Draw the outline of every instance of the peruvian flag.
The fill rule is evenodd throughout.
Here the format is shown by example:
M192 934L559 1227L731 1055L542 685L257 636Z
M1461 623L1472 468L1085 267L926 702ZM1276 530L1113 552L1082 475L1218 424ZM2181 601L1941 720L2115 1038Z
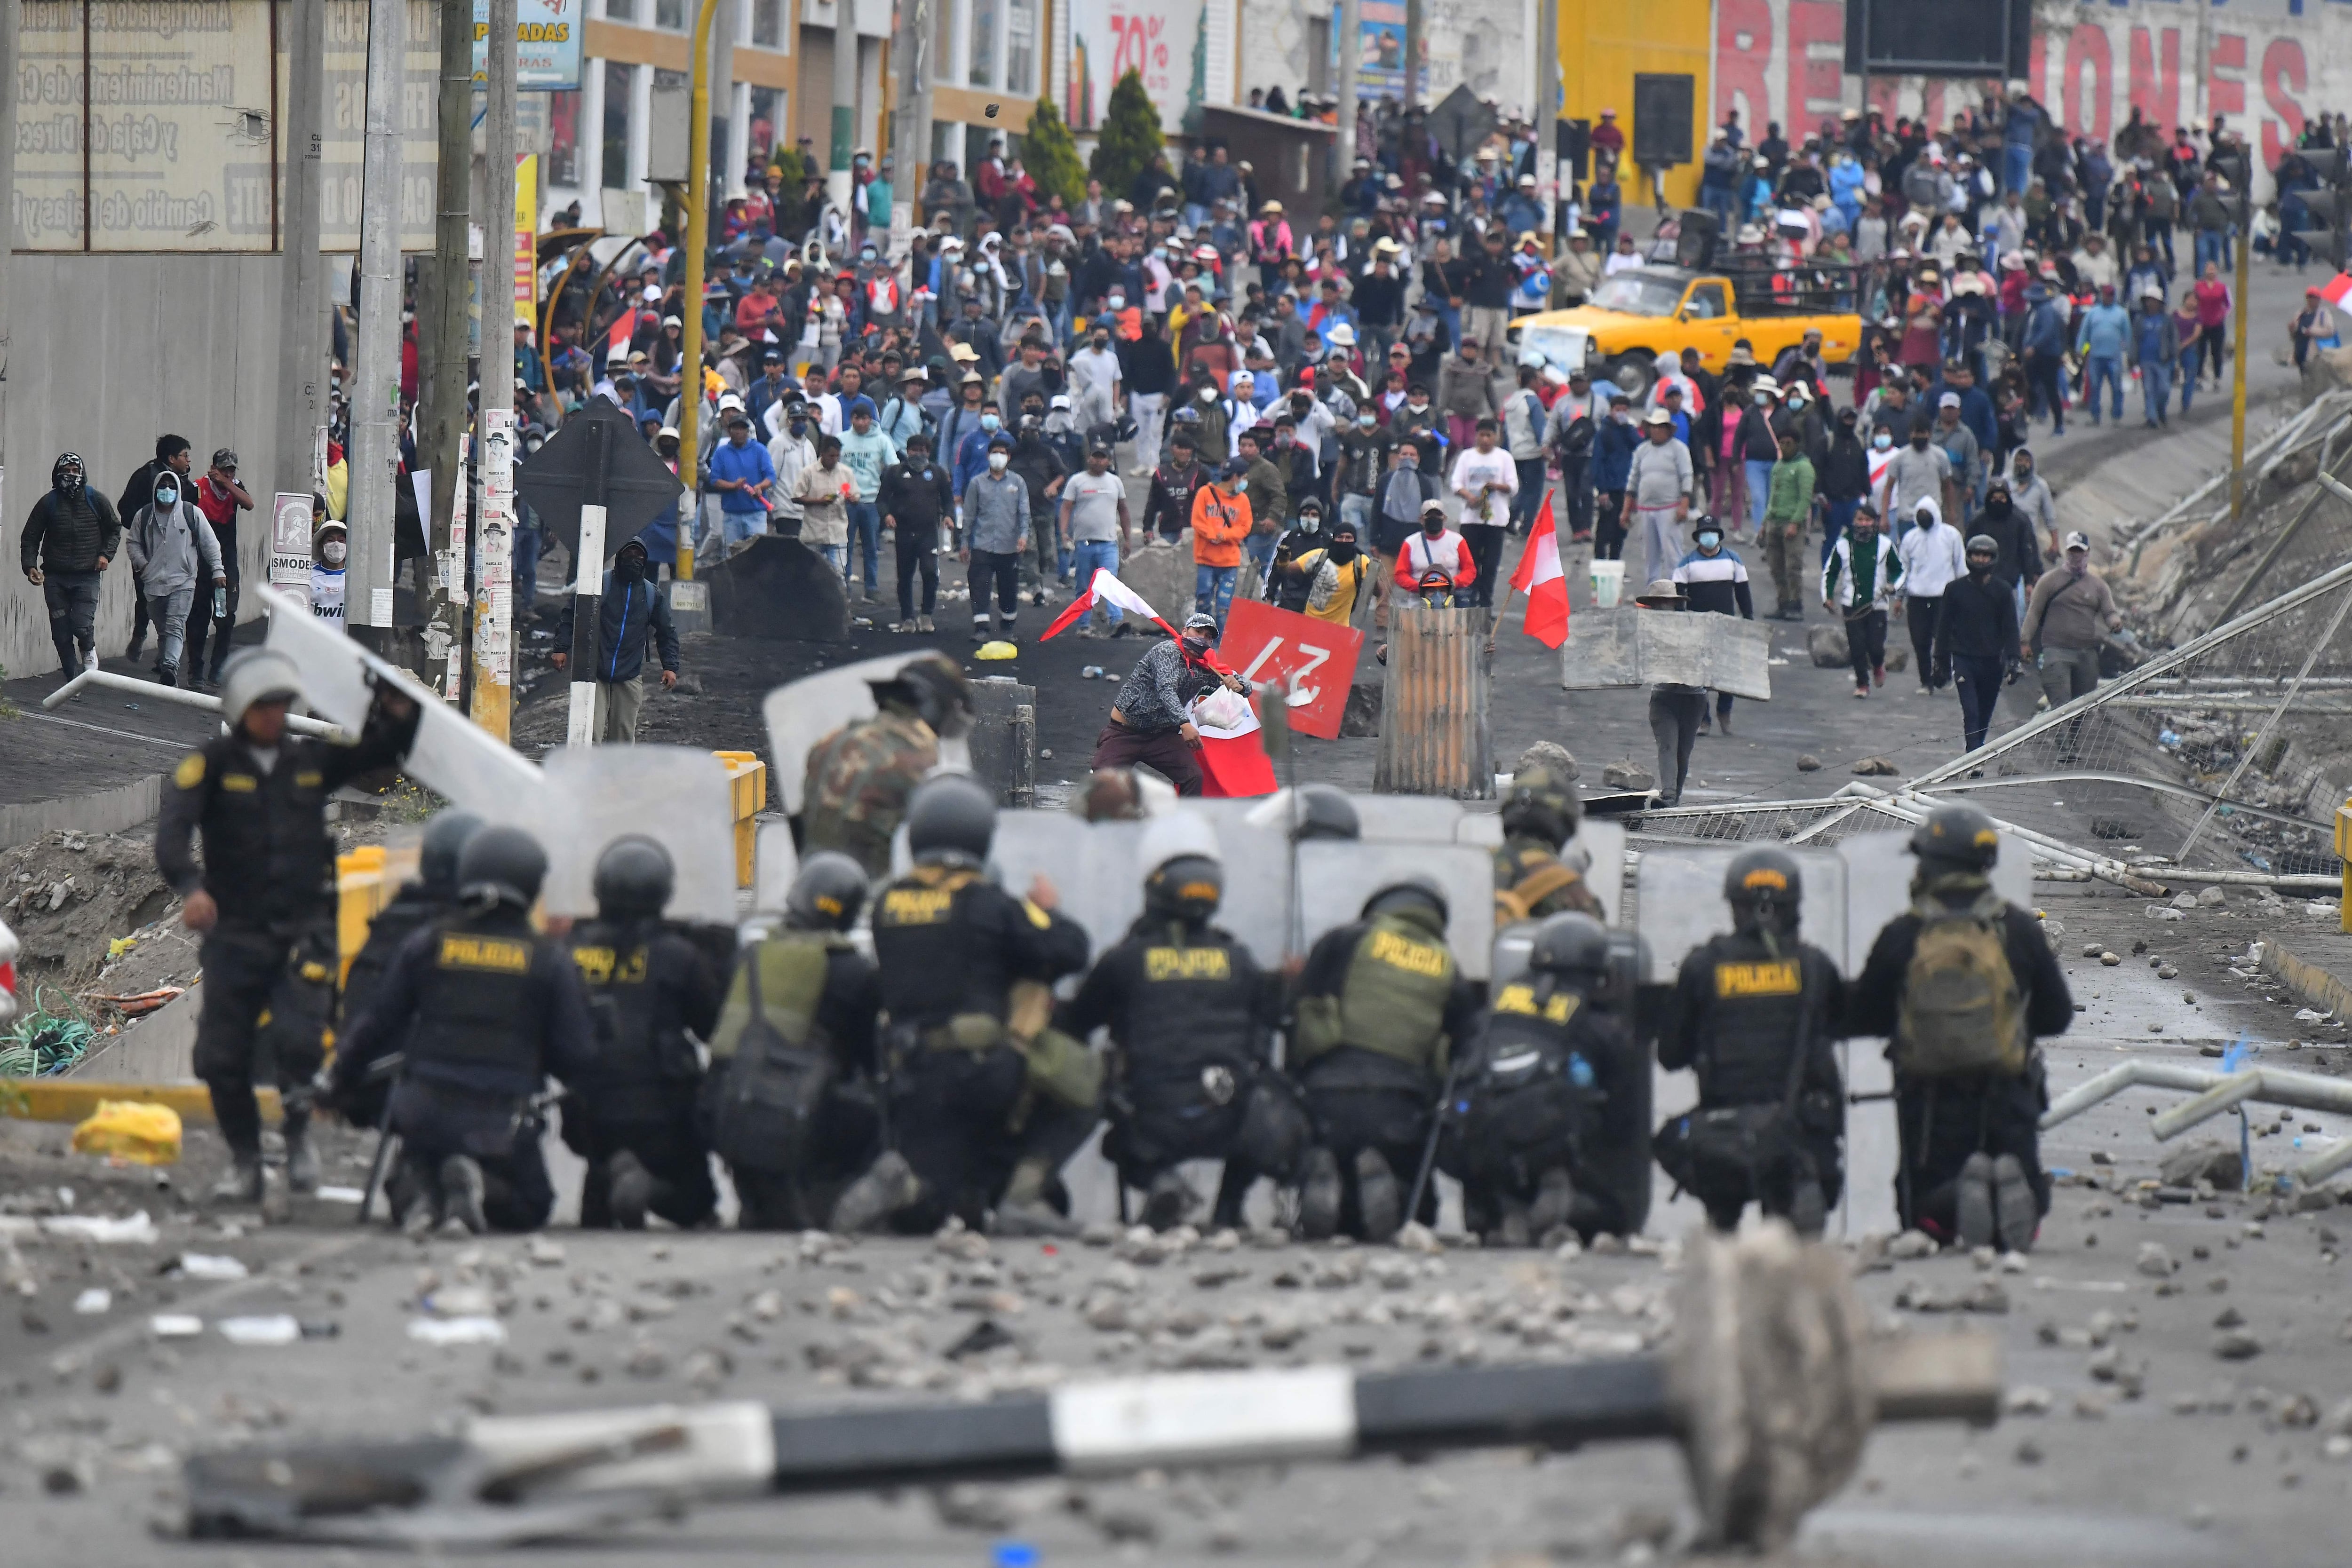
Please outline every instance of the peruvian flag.
M1273 794L1278 784L1260 735L1261 726L1249 700L1221 687L1203 695L1192 705L1190 715L1202 741L1196 756L1203 773L1202 795L1207 798L1259 797Z
M1040 641L1050 639L1087 615L1098 601L1154 622L1173 638L1179 633L1158 612L1108 569L1097 569L1086 591L1056 616L1041 635Z
M1560 561L1551 499L1547 493L1511 580L1511 588L1528 598L1522 629L1551 649L1560 647L1568 633L1570 609L1567 588Z
M2352 300L2352 274L2339 273L2319 289L2322 298L2332 307L2341 309L2347 308L2347 300Z

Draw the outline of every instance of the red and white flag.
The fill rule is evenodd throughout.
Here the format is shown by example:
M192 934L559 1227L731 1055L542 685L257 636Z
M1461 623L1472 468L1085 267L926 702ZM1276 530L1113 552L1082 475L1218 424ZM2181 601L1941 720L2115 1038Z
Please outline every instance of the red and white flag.
M2320 287L2319 292L2324 300L2332 307L2340 309L2347 308L2347 300L2352 300L2352 274L2340 272Z
M1249 700L1222 688L1205 694L1192 705L1190 714L1202 743L1195 754L1203 772L1202 796L1209 798L1260 797L1273 793L1277 785L1271 761L1265 751L1260 722Z
M1098 601L1142 617L1160 626L1172 638L1178 632L1134 591L1121 582L1110 570L1097 568L1087 588L1046 627L1039 641L1050 639L1087 616Z
M1558 649L1567 638L1570 614L1569 596L1560 559L1550 496L1547 493L1511 580L1511 587L1527 597L1523 631L1550 648Z

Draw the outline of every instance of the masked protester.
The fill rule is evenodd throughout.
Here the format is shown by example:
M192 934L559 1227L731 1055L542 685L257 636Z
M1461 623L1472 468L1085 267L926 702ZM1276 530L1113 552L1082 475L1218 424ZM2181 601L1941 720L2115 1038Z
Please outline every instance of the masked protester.
M1656 786L1660 806L1676 805L1687 777L1690 757L1700 725L1707 714L1707 693L1706 688L1677 682L1658 682L1652 686L1647 713L1657 751ZM1652 580L1633 602L1644 611L1672 612L1688 610L1688 601L1681 587L1670 577Z
M1781 850L1749 850L1730 862L1724 884L1734 928L1693 950L1682 962L1659 1040L1659 1066L1668 1071L1693 1070L1698 1078L1699 1106L1660 1128L1654 1155L1665 1173L1701 1201L1717 1230L1733 1230L1748 1203L1789 1220L1802 1235L1818 1236L1843 1187L1843 1091L1832 1046L1846 1032L1843 987L1832 959L1797 936L1802 881L1795 860Z
M348 547L345 524L322 520L314 525L313 554L310 580L310 600L312 615L340 632L347 623ZM323 510L322 507L314 508L314 517Z
M741 1206L740 1226L746 1229L798 1230L822 1226L845 1185L880 1155L881 1098L886 1089L877 1049L881 998L877 971L847 936L868 898L868 881L854 861L835 852L819 852L806 858L787 896L782 928L746 948L737 964L710 1044L711 1068L704 1086L704 1117L715 1152L726 1160Z
M215 536L183 476L167 468L156 476L150 502L133 513L126 531L134 573L142 586L158 637L157 680L164 685L176 685L192 616L209 617L215 590L225 591L228 580ZM201 668L191 668L191 685L200 679Z
M2122 629L2123 620L2109 587L2089 565L2089 540L2078 530L2066 535L2062 567L2041 577L2030 597L2021 629L2021 654L2036 662L2045 696L2054 708L2095 690L2099 683L2099 653L2106 633ZM2066 745L2071 751L2079 721L2070 728Z
M801 840L804 852L830 850L845 852L872 877L888 870L891 841L915 789L940 762L940 741L964 736L971 727L971 693L961 667L942 654L929 653L913 657L892 674L870 682L877 712L825 736L808 754Z
M1144 836L1144 911L1122 940L1101 954L1074 998L1056 1009L1056 1028L1078 1040L1105 1027L1111 1041L1105 1106L1110 1125L1103 1145L1125 1187L1144 1190L1143 1222L1164 1231L1192 1218L1198 1200L1177 1166L1186 1160L1216 1159L1223 1166L1211 1225L1240 1228L1244 1197L1259 1174L1290 1181L1306 1143L1306 1123L1296 1095L1272 1069L1268 1042L1284 1009L1280 977L1260 969L1246 945L1213 922L1223 890L1223 866L1213 832L1181 814L1160 820Z
M1549 915L1535 932L1527 974L1499 985L1467 1048L1440 1150L1439 1166L1463 1182L1465 1223L1495 1246L1557 1245L1571 1229L1587 1239L1600 1231L1622 1232L1627 1220L1600 1179L1590 1179L1584 1163L1613 1098L1624 1096L1628 1072L1649 1070L1623 1022L1609 1011L1611 944L1608 930L1590 914L1569 912Z
M404 1057L390 1096L388 1124L401 1137L401 1158L386 1186L393 1212L405 1232L421 1237L438 1227L466 1233L530 1231L544 1225L555 1200L541 1146L541 1120L533 1100L551 1074L570 1086L596 1071L597 1046L578 968L562 945L535 932L530 918L548 866L545 852L523 829L497 825L474 833L459 856L459 909L417 933L402 947L371 1007L339 1046L329 1092L332 1103L347 1106L376 1060L396 1051Z
M300 676L284 653L260 647L236 654L225 672L221 707L227 732L188 753L165 780L156 830L156 861L164 881L184 898L182 923L200 936L205 982L192 1065L206 1087L233 1168L211 1191L214 1201L259 1204L267 1196L254 1075L271 1067L282 1092L288 1183L296 1191L315 1190L319 1168L307 1137L313 1077L321 1061L337 966L334 847L325 825L325 803L344 782L404 758L419 717L415 705L390 686L380 686L357 745L341 746L286 735L287 708L301 691ZM202 864L192 851L194 835L202 835Z
M1694 525L1695 549L1675 564L1672 578L1684 593L1690 612L1755 619L1752 589L1748 567L1738 552L1726 545L1723 526L1713 516L1701 516ZM1732 734L1730 719L1735 699L1729 693L1715 694L1715 719L1727 737ZM1711 728L1708 714L1703 705L1697 732L1705 736Z
M1476 1019L1476 999L1447 945L1448 905L1442 891L1427 877L1411 876L1378 891L1366 902L1358 919L1327 933L1313 945L1295 988L1287 1063L1305 1097L1316 1140L1305 1161L1299 1192L1299 1229L1309 1239L1324 1239L1341 1230L1367 1241L1384 1244L1411 1218L1433 1217L1433 1193L1424 1192L1421 1217L1404 1212L1451 1051L1467 1041Z
M1288 605L1295 597L1298 610L1312 619L1342 626L1352 622L1359 602L1376 576L1374 565L1360 548L1356 525L1344 519L1328 529L1328 544L1305 549L1288 563L1278 581L1282 596L1277 601Z
M604 577L595 657L594 738L597 744L635 743L643 701L644 672L648 648L655 650L660 662L660 683L665 691L677 685L679 668L679 643L666 593L653 578L645 544L635 538L623 545ZM572 635L572 604L567 601L557 632L557 651L550 660L559 671L566 669Z
M574 926L567 941L599 1028L593 1069L568 1081L562 1122L565 1144L588 1163L579 1207L583 1227L642 1229L653 1213L682 1229L709 1220L718 1200L697 1111L704 1075L696 1043L711 1038L720 1002L719 978L700 947L661 917L675 887L674 863L660 842L632 834L614 841L600 855L593 879L598 915Z
M1851 1032L1889 1037L1901 1152L1895 1195L1900 1221L1951 1245L2030 1250L2050 1202L2050 1181L2039 1160L2039 1118L2047 1103L2045 1067L2037 1040L2066 1031L2075 1016L2065 977L2033 913L2002 900L1990 882L2001 845L1992 820L1970 806L1938 807L1911 837L1918 868L1911 884L1912 908L1883 928L1848 998Z
M893 1146L844 1192L834 1212L833 1228L852 1233L882 1226L910 1232L932 1231L950 1215L1003 1235L1073 1234L1059 1170L1097 1125L1101 1063L1085 1046L1052 1027L1052 985L1086 967L1088 944L1085 930L1057 913L1058 894L1042 876L1017 897L984 873L996 816L992 795L966 775L942 775L927 781L910 801L906 825L913 865L882 890L873 916L874 944L890 1028L884 1042Z
M1475 554L1463 535L1450 528L1443 503L1432 501L1423 504L1420 531L1407 538L1398 551L1394 580L1400 591L1444 607L1468 601L1463 599L1476 580L1478 568Z
M1999 546L1990 536L1978 535L1966 541L1967 573L1947 587L1937 620L1932 654L1940 675L1954 681L1963 708L1964 750L1972 752L1983 745L2004 683L2017 667L2017 637L2013 592L1997 575Z
M1188 618L1177 639L1153 643L1123 682L1104 728L1098 735L1091 765L1097 770L1148 764L1168 778L1181 795L1198 796L1205 781L1199 763L1192 754L1202 743L1189 715L1192 702L1219 684L1239 695L1246 695L1246 685L1212 659L1219 631L1213 617L1198 612Z
M1901 556L1881 532L1876 510L1866 500L1854 508L1847 531L1832 543L1822 576L1822 605L1842 614L1854 680L1853 697L1864 699L1884 684L1886 633L1891 608L1899 600L1903 570Z
M26 580L42 588L53 643L60 661L61 681L97 667L94 628L101 575L121 545L121 528L114 505L88 486L81 457L70 452L60 455L53 465L51 488L35 504L23 530L20 560Z

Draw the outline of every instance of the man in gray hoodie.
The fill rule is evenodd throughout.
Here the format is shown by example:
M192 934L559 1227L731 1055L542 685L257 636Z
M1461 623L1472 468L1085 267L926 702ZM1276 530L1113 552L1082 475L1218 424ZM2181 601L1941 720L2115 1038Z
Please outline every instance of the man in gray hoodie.
M159 631L157 675L164 685L175 685L188 622L200 586L209 603L214 588L226 589L227 579L215 532L187 488L188 480L167 469L156 475L151 501L133 514L129 529L129 548L135 572L140 574L151 617ZM191 670L192 686L202 672Z

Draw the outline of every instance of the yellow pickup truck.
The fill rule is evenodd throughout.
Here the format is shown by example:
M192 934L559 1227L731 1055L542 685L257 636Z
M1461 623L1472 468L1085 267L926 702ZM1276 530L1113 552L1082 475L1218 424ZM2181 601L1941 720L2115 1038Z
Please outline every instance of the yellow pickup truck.
M1758 365L1769 368L1782 350L1800 342L1809 329L1822 332L1823 358L1833 366L1850 361L1860 347L1862 324L1857 306L1861 283L1851 267L1797 267L1744 272L1697 271L1661 264L1622 270L1604 280L1582 307L1526 315L1512 323L1519 361L1538 355L1544 362L1615 382L1638 398L1647 395L1658 353L1696 349L1708 371L1722 372L1737 343L1745 339Z

